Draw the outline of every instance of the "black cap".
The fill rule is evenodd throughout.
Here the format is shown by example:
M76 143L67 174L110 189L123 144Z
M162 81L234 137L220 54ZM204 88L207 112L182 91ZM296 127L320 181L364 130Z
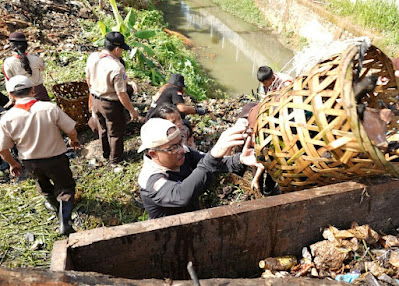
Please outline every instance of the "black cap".
M185 87L184 78L181 74L175 73L171 75L169 81L167 82L175 85L179 87Z
M26 38L24 34L20 32L15 32L11 33L9 37L9 41L10 41L27 42Z
M130 50L130 48L125 42L124 37L121 33L114 31L113 31L106 34L105 39L111 43L113 45L121 48L125 50Z

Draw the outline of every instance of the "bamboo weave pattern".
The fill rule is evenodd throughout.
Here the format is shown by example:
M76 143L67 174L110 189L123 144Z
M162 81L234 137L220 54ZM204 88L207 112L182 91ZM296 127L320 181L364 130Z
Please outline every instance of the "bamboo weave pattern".
M90 117L88 108L89 90L88 86L86 82L68 82L66 83L58 84L53 86L53 90L57 103L65 113L66 113L73 119L77 122L76 126L77 130L83 130L87 128L87 123Z
M284 191L291 191L349 180L355 178L387 173L399 178L399 167L392 161L398 157L382 153L368 137L357 114L356 105L353 90L353 84L359 68L359 46L351 45L345 51L317 64L310 70L302 76L296 78L293 83L283 89L269 94L261 104L254 131L256 138L255 150L259 160L263 162L268 171ZM364 100L369 107L378 108L378 100L386 104L398 102L399 82L395 76L391 61L384 53L372 45L364 55L359 75L359 80L370 75L376 75L381 79L388 80L388 83L380 83ZM399 117L395 117L388 129L390 134L397 133Z

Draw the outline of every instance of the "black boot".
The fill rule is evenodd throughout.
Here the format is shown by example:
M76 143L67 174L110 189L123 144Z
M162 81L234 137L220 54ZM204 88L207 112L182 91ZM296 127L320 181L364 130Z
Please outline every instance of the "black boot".
M264 196L272 196L281 194L281 191L278 185L269 174L265 172L263 175L264 175L261 180L262 180L261 187L261 191Z
M56 212L57 214L59 211L59 203L56 198L56 197L50 194L45 196L46 200L44 204L47 210Z
M73 202L71 201L61 201L60 204L59 214L60 226L59 231L61 235L67 235L74 232L76 231L72 228L71 215L73 206Z

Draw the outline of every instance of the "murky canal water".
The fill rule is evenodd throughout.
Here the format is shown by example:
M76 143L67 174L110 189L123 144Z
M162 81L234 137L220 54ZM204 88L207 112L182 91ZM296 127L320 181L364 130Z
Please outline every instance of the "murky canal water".
M285 47L268 31L260 29L228 14L208 0L170 0L161 4L160 8L164 13L165 21L169 23L169 28L182 33L194 41L195 46L194 51L198 56L200 62L215 80L232 96L245 93L251 93L251 89L256 89L258 85L256 73L260 65L269 65L276 71L280 71L293 56L293 52Z

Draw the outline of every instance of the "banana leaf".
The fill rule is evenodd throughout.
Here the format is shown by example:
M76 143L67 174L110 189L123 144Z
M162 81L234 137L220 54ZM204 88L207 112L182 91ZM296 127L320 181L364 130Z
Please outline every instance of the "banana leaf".
M138 31L134 32L134 36L141 39L148 39L156 35L157 33L157 31L155 30L141 30L143 31Z
M130 9L127 15L124 20L124 23L126 27L130 30L132 30L136 20L136 16L134 12L133 13L133 9Z

